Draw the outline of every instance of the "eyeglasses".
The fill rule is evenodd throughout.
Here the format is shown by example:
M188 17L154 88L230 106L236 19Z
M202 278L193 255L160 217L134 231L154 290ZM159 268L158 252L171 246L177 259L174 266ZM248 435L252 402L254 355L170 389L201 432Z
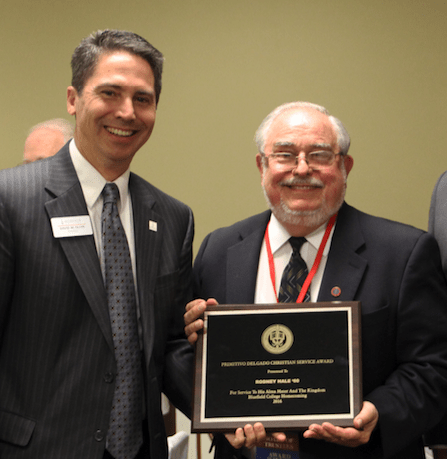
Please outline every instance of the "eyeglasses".
M300 160L304 160L310 168L315 169L323 168L331 165L334 161L336 156L343 153L337 153L327 150L323 150L321 151L316 151L308 153L306 156L293 154L285 152L277 153L273 153L268 155L262 154L262 156L272 161L275 167L282 170L292 170L298 165Z

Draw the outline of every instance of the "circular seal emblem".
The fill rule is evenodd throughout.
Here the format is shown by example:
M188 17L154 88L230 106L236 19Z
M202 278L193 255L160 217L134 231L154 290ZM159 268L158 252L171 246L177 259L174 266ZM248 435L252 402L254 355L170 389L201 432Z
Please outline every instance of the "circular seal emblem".
M262 345L266 351L272 354L280 354L284 353L291 348L294 338L292 331L286 326L281 324L275 324L266 328L262 334L261 339Z

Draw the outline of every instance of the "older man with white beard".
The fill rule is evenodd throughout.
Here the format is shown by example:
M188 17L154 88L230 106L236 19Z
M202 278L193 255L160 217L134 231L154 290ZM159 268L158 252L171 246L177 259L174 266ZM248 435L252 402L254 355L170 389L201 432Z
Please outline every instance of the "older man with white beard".
M283 273L292 255L291 237L305 238L299 252L310 273L319 249L322 253L321 261L310 283L306 296L311 302L360 301L362 310L363 408L355 418L353 427L343 428L328 423L312 424L299 437L299 459L348 458L373 458L414 459L423 457L422 434L437 422L447 405L447 290L442 271L438 247L432 236L412 227L365 214L344 203L347 177L353 166L353 159L348 153L350 138L342 123L330 115L324 107L304 102L295 102L280 106L267 116L257 131L255 139L259 150L256 161L265 195L271 210L213 232L204 239L194 264L195 300L186 306L185 330L192 345L197 339L197 331L204 327L200 316L209 304L277 303ZM266 434L261 423L243 425L232 435L216 437L216 458L245 457L248 448L262 442Z

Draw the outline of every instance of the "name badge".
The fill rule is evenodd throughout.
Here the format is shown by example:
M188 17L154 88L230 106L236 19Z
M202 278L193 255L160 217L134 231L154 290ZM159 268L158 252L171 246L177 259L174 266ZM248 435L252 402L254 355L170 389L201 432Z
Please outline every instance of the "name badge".
M51 218L51 223L54 237L57 238L73 237L82 236L92 235L93 231L89 215L82 215L80 216L57 217Z

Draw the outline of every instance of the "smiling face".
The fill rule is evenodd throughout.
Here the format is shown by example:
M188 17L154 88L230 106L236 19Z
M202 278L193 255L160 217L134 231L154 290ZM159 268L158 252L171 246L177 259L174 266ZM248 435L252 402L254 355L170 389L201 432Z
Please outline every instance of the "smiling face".
M297 166L291 170L285 171L275 166L275 162L268 159L269 154L285 152L302 156L314 151L328 150L335 153L339 152L336 134L328 116L316 110L307 108L299 108L285 111L273 121L265 136L265 159L258 153L257 158L257 165L261 175L263 189L270 207L277 218L293 236L304 236L315 230L336 213L343 202L346 186L346 178L353 165L352 157L337 155L332 165L314 169L310 168L306 161L300 160Z
M153 71L146 60L123 50L111 53L105 53L100 56L93 74L85 83L82 93L78 93L74 87L70 86L67 91L67 109L70 115L76 115L76 125L74 137L76 145L83 156L109 181L114 180L127 170L136 152L143 146L150 136L155 122L156 108Z

